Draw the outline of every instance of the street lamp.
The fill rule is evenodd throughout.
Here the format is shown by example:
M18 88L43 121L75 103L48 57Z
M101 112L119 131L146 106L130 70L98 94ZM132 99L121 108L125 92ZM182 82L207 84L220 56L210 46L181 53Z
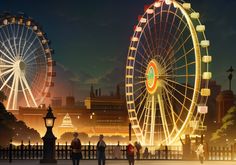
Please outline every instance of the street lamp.
M44 119L45 125L47 129L45 136L41 139L43 139L43 159L40 160L40 163L57 163L57 160L55 158L55 142L57 138L54 135L52 131L56 117L53 115L51 107L49 105L48 111L46 115L43 119Z

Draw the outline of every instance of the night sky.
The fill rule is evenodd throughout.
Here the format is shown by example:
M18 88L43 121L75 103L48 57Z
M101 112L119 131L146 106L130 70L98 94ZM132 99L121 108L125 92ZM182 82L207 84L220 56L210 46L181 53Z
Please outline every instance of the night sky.
M144 4L150 4L154 0L95 0L91 1L73 0L42 0L38 1L26 0L1 0L0 7L1 12L8 11L12 13L23 12L38 22L43 28L51 42L51 47L55 50L54 59L57 63L57 69L56 88L54 88L54 96L60 96L62 91L65 95L74 95L78 98L82 98L88 95L88 91L91 84L104 89L105 93L112 91L118 83L122 84L124 77L124 69L130 38L133 32L133 28L137 21L137 17L143 13ZM210 53L213 57L213 62L211 66L213 73L213 77L224 89L228 88L228 83L226 71L231 65L236 68L236 50L236 23L235 19L236 13L236 0L230 0L225 1L215 0L191 0L192 8L201 14L202 23L206 25L206 33L207 37L211 42ZM233 89L236 90L236 75L233 81ZM58 89L63 86L65 90L58 91Z

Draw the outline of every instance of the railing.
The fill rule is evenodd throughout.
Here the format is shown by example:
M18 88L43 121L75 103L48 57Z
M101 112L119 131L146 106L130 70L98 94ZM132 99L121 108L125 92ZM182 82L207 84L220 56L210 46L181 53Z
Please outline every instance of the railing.
M0 160L39 160L43 158L43 146L38 144L33 145L29 142L26 146L22 142L19 146L15 146L11 144L6 148L0 148ZM158 160L183 160L182 146L177 147L169 146L162 146L161 149L153 151L152 153L149 153L145 159ZM228 147L208 147L205 152L205 159L208 160L236 160L236 153L233 145ZM70 159L71 151L70 145L65 144L60 146L59 142L56 146L55 156L57 160L66 160ZM93 160L97 158L96 146L88 144L89 145L82 145L82 151L83 159L89 160ZM106 159L114 159L114 155L113 150L114 152L115 145L108 145L106 149ZM120 155L120 159L126 159L126 146L122 145L120 147L121 154ZM140 159L144 159L143 154L144 153L140 153ZM192 157L196 159L196 154Z
M11 144L6 148L0 148L0 160L38 160L43 158L43 145L39 145L37 142L34 146L30 142L26 145L24 145L23 142L18 146L15 146ZM181 147L163 147L163 149L157 150L153 153L149 153L145 159L159 159L157 160L164 159L168 160L172 159L174 160L182 159L182 154ZM70 145L64 144L66 145L60 145L59 142L56 146L55 156L57 160L66 160L70 159L71 151ZM82 151L83 159L89 160L93 160L96 159L97 155L96 147L97 146L88 144L89 145L82 145ZM107 145L106 150L106 159L114 159L114 154L113 152L116 145ZM123 160L126 159L126 146L122 145L120 145L120 150L121 154L119 159ZM140 159L143 159L143 155L144 154L140 153Z

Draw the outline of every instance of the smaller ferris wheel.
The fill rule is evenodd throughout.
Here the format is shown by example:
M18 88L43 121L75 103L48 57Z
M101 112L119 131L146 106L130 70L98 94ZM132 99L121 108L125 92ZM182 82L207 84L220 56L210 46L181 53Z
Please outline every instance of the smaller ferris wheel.
M41 27L31 18L27 17L22 14L17 15L13 15L6 13L0 16L0 90L6 94L7 98L7 110L17 110L19 106L36 107L43 103L44 99L50 95L49 90L54 84L51 78L55 76L55 72L53 71L53 67L55 63L52 59L52 55L53 51L49 45L49 41L46 36Z

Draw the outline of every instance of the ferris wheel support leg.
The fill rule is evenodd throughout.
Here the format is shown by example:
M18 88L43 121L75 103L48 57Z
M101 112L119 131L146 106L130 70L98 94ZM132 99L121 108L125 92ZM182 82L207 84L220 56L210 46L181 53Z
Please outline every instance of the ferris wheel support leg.
M35 100L31 90L25 77L26 76L22 76L22 79L28 91L35 106L37 107L37 104Z
M169 144L169 132L168 125L166 119L165 112L164 108L163 99L160 93L157 94L159 106L161 117L163 128L164 133L166 141L166 144Z
M152 100L151 103L152 103L151 106L151 123L150 138L150 143L153 147L154 143L155 131L155 126L156 112L156 106L155 97L153 94L151 100Z
M12 96L15 84L15 80L16 78L14 74L12 86L8 99L7 106L7 110L9 110L11 101L12 100ZM13 71L13 73L14 73L14 72Z
M23 93L24 96L27 104L27 107L30 107L30 105L27 97L25 91L24 87L21 76L19 79L20 81L21 86Z
M17 107L18 109L17 105L18 99L17 101L18 96L18 92L19 80L19 75L16 74L16 77L15 82L16 80L15 84L16 82L14 89L13 103L13 109L15 110Z

